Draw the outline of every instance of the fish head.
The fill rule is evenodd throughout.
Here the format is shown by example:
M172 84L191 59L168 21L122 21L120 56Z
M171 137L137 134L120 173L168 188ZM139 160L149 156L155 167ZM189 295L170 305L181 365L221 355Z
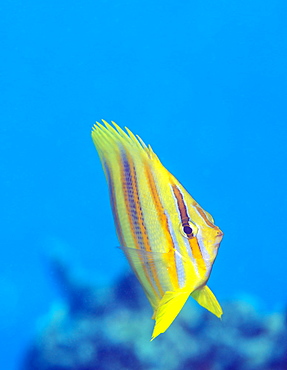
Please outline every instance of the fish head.
M202 268L206 271L206 275L209 276L213 263L217 255L220 244L223 237L223 232L214 223L212 216L200 206L177 180L171 182L171 188L175 206L176 209L174 221L178 226L177 235L181 235L181 240L179 244L185 247L189 253L192 252L193 257Z

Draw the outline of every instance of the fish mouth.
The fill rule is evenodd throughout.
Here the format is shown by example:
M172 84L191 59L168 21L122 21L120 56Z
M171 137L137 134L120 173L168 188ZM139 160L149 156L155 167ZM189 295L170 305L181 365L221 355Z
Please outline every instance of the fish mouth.
M224 234L220 229L217 233L216 237L215 238L216 242L214 243L218 246L216 247L219 247L219 245L222 240Z
M217 231L216 229L216 237L223 237L224 233L217 227L216 226Z

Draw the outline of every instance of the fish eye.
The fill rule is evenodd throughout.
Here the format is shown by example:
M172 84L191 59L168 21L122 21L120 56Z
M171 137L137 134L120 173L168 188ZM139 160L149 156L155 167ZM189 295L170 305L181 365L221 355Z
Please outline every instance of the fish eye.
M184 233L188 235L191 234L192 234L192 228L189 226L184 226L183 229Z
M180 225L181 234L185 237L190 239L195 237L195 236L197 232L197 227L190 221L189 221L185 223Z

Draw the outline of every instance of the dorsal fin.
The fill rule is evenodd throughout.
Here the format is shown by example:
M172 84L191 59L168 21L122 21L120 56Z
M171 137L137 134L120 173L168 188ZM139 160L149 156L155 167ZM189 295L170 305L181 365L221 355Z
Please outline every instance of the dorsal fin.
M145 157L148 156L149 159L153 159L155 156L150 146L146 146L142 139L138 135L137 137L126 127L126 131L122 130L115 122L112 122L112 125L102 119L102 123L98 122L93 126L91 135L94 143L98 151L101 158L103 157L107 158L115 152L119 151L122 148L129 152L138 152L136 153Z

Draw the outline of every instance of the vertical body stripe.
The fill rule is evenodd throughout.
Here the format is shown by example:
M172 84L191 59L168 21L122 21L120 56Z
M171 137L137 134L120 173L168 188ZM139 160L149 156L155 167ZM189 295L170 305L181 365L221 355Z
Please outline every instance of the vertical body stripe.
M172 228L167 215L163 207L156 185L153 175L148 164L145 164L145 174L148 181L149 186L154 205L157 211L158 218L161 224L160 226L164 232L166 239L167 247L170 251L170 259L171 259L169 268L169 275L173 286L176 290L179 286L179 275L183 275L178 269L178 263L175 262L178 258L173 250L174 249L179 250L179 248L175 242L175 240L172 236L171 232Z
M168 222L167 226L171 236L175 251L174 252L175 265L176 265L177 280L176 282L179 287L182 288L185 286L186 282L186 274L185 272L183 259L181 254L180 253L180 248L176 239L173 228L172 223L168 214L166 210L165 212L166 217Z
M143 213L141 208L136 176L136 172L131 159L130 161L125 151L121 151L121 155L122 181L126 206L128 211L130 226L137 248L142 252L152 252L149 243L147 230L145 225ZM146 257L144 253L138 252L139 259L142 261L142 266L145 272L146 277L158 296L162 296L164 293L160 284L154 264L150 263L150 259Z

